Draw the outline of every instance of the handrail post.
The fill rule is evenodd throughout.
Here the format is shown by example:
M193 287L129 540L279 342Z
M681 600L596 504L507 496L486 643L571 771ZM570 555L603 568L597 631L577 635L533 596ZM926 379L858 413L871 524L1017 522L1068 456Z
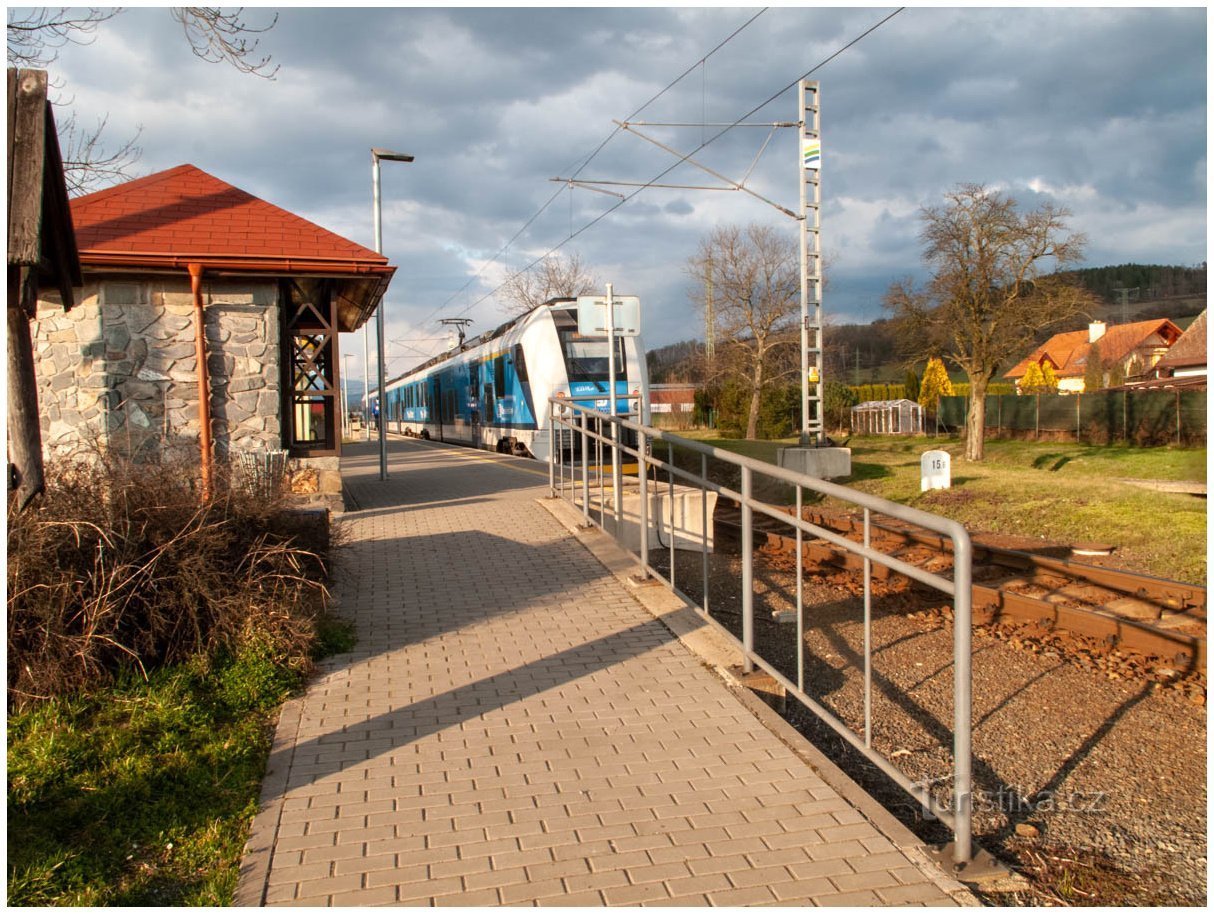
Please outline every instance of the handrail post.
M557 458L556 451L556 436L555 432L556 414L556 407L554 402L550 401L549 406L550 444L549 475L550 498L556 498L555 471L555 462Z
M589 510L589 481L588 474L589 462L587 428L587 415L584 410L580 412L582 461L583 524L587 529L590 525Z
M744 465L741 469L742 521L742 596L743 670L747 673L754 671L754 664L751 657L754 652L753 560L753 541L752 472L750 467Z
M638 432L638 439L639 515L639 554L641 565L641 580L647 580L649 576L648 569L649 540L648 536L649 518L648 490L647 475L648 468L646 458L648 450L646 437L644 432Z
M960 865L968 864L972 857L972 746L971 742L972 712L972 543L967 532L962 530L953 535L954 569L954 691L955 699L954 742L954 840L954 863Z

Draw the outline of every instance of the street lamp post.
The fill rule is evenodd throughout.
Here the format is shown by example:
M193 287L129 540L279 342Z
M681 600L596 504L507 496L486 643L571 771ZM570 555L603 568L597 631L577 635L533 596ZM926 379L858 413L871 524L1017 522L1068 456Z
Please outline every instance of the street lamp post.
M377 394L379 410L377 425L380 449L380 480L387 480L386 415L384 391L385 385L385 339L384 302L382 297L376 309L377 317ZM374 225L374 241L376 253L382 254L382 235L380 181L380 160L413 162L414 156L381 148L373 148L371 149L372 165Z
M348 436L350 432L349 425L349 413L350 409L349 400L349 360L352 356L348 353L344 353L343 358L345 363L343 367L342 377L343 383L343 402L342 409L341 426L343 430L343 436Z

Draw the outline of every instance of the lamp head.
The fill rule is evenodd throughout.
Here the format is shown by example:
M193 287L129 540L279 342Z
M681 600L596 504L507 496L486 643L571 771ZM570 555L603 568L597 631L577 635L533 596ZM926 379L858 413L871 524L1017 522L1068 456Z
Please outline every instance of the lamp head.
M370 151L374 160L383 160L409 162L414 162L414 156L382 148L373 147Z

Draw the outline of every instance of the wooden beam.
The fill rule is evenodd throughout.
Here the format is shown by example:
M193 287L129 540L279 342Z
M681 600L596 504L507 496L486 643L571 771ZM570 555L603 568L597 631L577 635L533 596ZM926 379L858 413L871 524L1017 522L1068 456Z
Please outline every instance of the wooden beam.
M10 266L38 267L41 261L41 239L44 177L47 100L47 80L45 71L9 69L8 74L9 97L8 102L8 262Z
M44 471L42 458L37 389L29 322L20 301L22 290L33 271L30 267L10 266L8 270L9 282L9 301L7 309L8 435L8 453L10 464L11 509L20 513L44 488Z

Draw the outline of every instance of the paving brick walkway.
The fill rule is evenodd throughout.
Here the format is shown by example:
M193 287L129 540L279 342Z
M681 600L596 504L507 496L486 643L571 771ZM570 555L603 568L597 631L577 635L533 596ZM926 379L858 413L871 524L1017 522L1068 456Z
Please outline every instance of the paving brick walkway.
M731 692L535 501L547 488L541 465L513 468L489 457L412 441L392 441L391 481L379 482L377 452L363 447L344 458L347 487L358 507L345 515L336 610L358 626L355 651L327 660L305 695L287 704L277 730L259 813L242 869L238 904L556 905L953 904L950 897L741 705Z

